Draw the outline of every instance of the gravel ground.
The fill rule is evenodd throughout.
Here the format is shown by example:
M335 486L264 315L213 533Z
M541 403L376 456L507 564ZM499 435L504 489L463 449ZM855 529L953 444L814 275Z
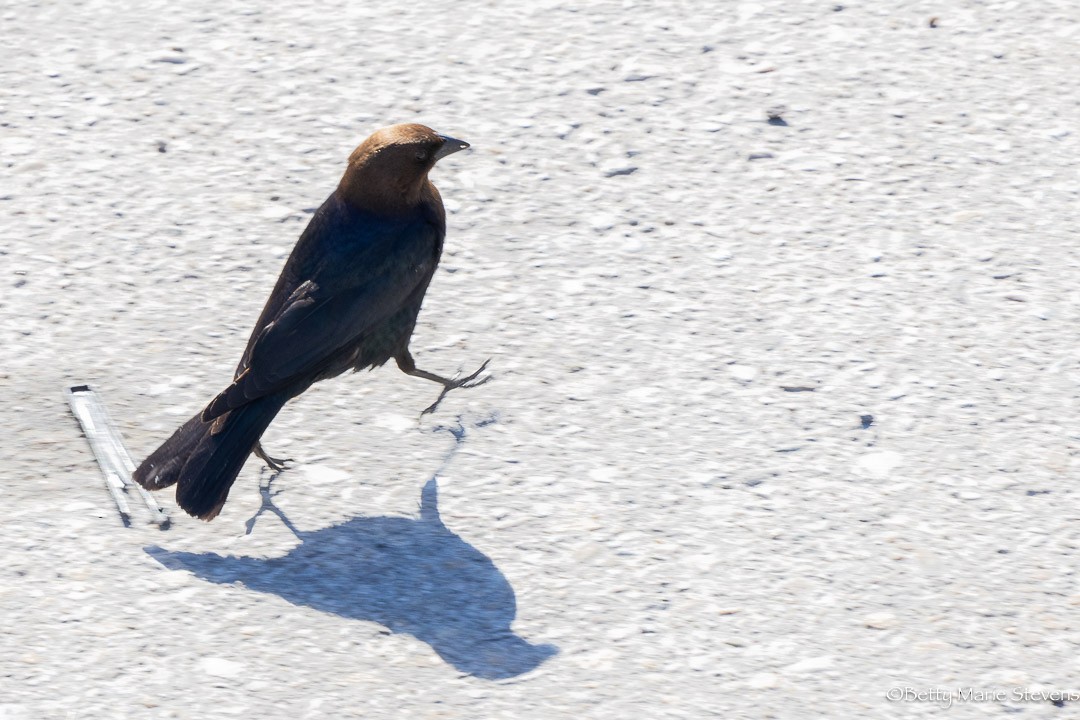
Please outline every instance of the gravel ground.
M985 693L980 700L954 698L949 717L1068 717L1080 703L1080 528L1076 502L1080 252L1076 251L1080 6L1069 2L744 3L620 2L361 3L147 2L10 3L0 6L0 283L1 456L0 718L692 718L921 717L941 714L947 697L888 700L889 691ZM178 514L171 530L121 526L61 391L77 381L99 388L135 456L142 457L226 384L265 296L309 214L335 186L349 151L375 127L416 120L474 144L433 172L450 210L447 248L412 343L421 366L442 373L491 358L495 382L451 395L435 417L416 419L437 389L389 368L323 383L287 407L266 435L266 447L298 461L271 483L254 460L244 470L221 517L209 525Z

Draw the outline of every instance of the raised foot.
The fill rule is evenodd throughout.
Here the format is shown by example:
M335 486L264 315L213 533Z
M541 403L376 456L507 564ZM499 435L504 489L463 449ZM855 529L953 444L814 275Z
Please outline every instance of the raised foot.
M494 377L491 375L479 378L490 362L492 358L488 358L476 371L463 378L455 378L447 380L442 380L444 386L442 391L435 401L421 412L421 416L434 412L448 393L453 389L462 388L471 388L480 386L490 381Z
M275 458L266 453L259 441L255 446L253 451L256 456L263 460L270 469L275 473L283 471L289 463L293 462L293 458Z

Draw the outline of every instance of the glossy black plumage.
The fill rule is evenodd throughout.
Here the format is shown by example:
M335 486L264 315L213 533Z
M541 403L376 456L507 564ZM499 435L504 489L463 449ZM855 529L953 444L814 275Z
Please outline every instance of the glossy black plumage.
M436 160L469 145L440 135L421 125L399 125L376 132L352 154L342 182L317 211L299 239L257 321L232 383L140 465L133 477L146 488L156 489L178 484L177 501L188 513L208 520L218 515L238 472L253 449L274 468L276 462L263 453L257 439L288 400L304 392L312 383L355 369L380 366L392 358L407 373L442 383L446 392L454 387L471 386L478 372L462 380L450 380L415 368L408 346L422 302L440 258L445 230L445 213L438 192L426 177Z

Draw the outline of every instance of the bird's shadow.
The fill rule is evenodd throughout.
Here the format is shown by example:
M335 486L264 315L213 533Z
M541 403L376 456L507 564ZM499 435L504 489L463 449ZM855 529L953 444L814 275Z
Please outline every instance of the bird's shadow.
M263 508L277 514L302 542L284 557L266 559L170 551L152 545L145 550L167 568L188 570L208 581L227 585L239 581L252 590L275 594L290 602L347 618L377 622L395 633L407 633L431 646L439 656L465 674L492 680L510 678L532 670L558 651L553 645L529 643L510 629L516 614L516 598L512 587L491 559L447 528L442 522L438 508L437 472L422 490L419 518L358 517L344 523L310 532L298 531L275 503L268 484L263 490ZM454 434L459 446L463 439L463 432Z

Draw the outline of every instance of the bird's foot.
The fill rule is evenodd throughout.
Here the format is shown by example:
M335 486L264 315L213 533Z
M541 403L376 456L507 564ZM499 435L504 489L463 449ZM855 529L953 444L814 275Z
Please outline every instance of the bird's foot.
M490 381L494 377L491 375L480 377L490 362L490 357L474 372L463 378L442 379L443 389L436 401L422 411L421 416L434 412L448 393L453 389L462 388L471 388L480 386Z
M255 446L253 451L256 456L263 460L270 469L277 474L287 468L287 464L293 462L293 458L276 458L269 455L263 448L260 441Z

